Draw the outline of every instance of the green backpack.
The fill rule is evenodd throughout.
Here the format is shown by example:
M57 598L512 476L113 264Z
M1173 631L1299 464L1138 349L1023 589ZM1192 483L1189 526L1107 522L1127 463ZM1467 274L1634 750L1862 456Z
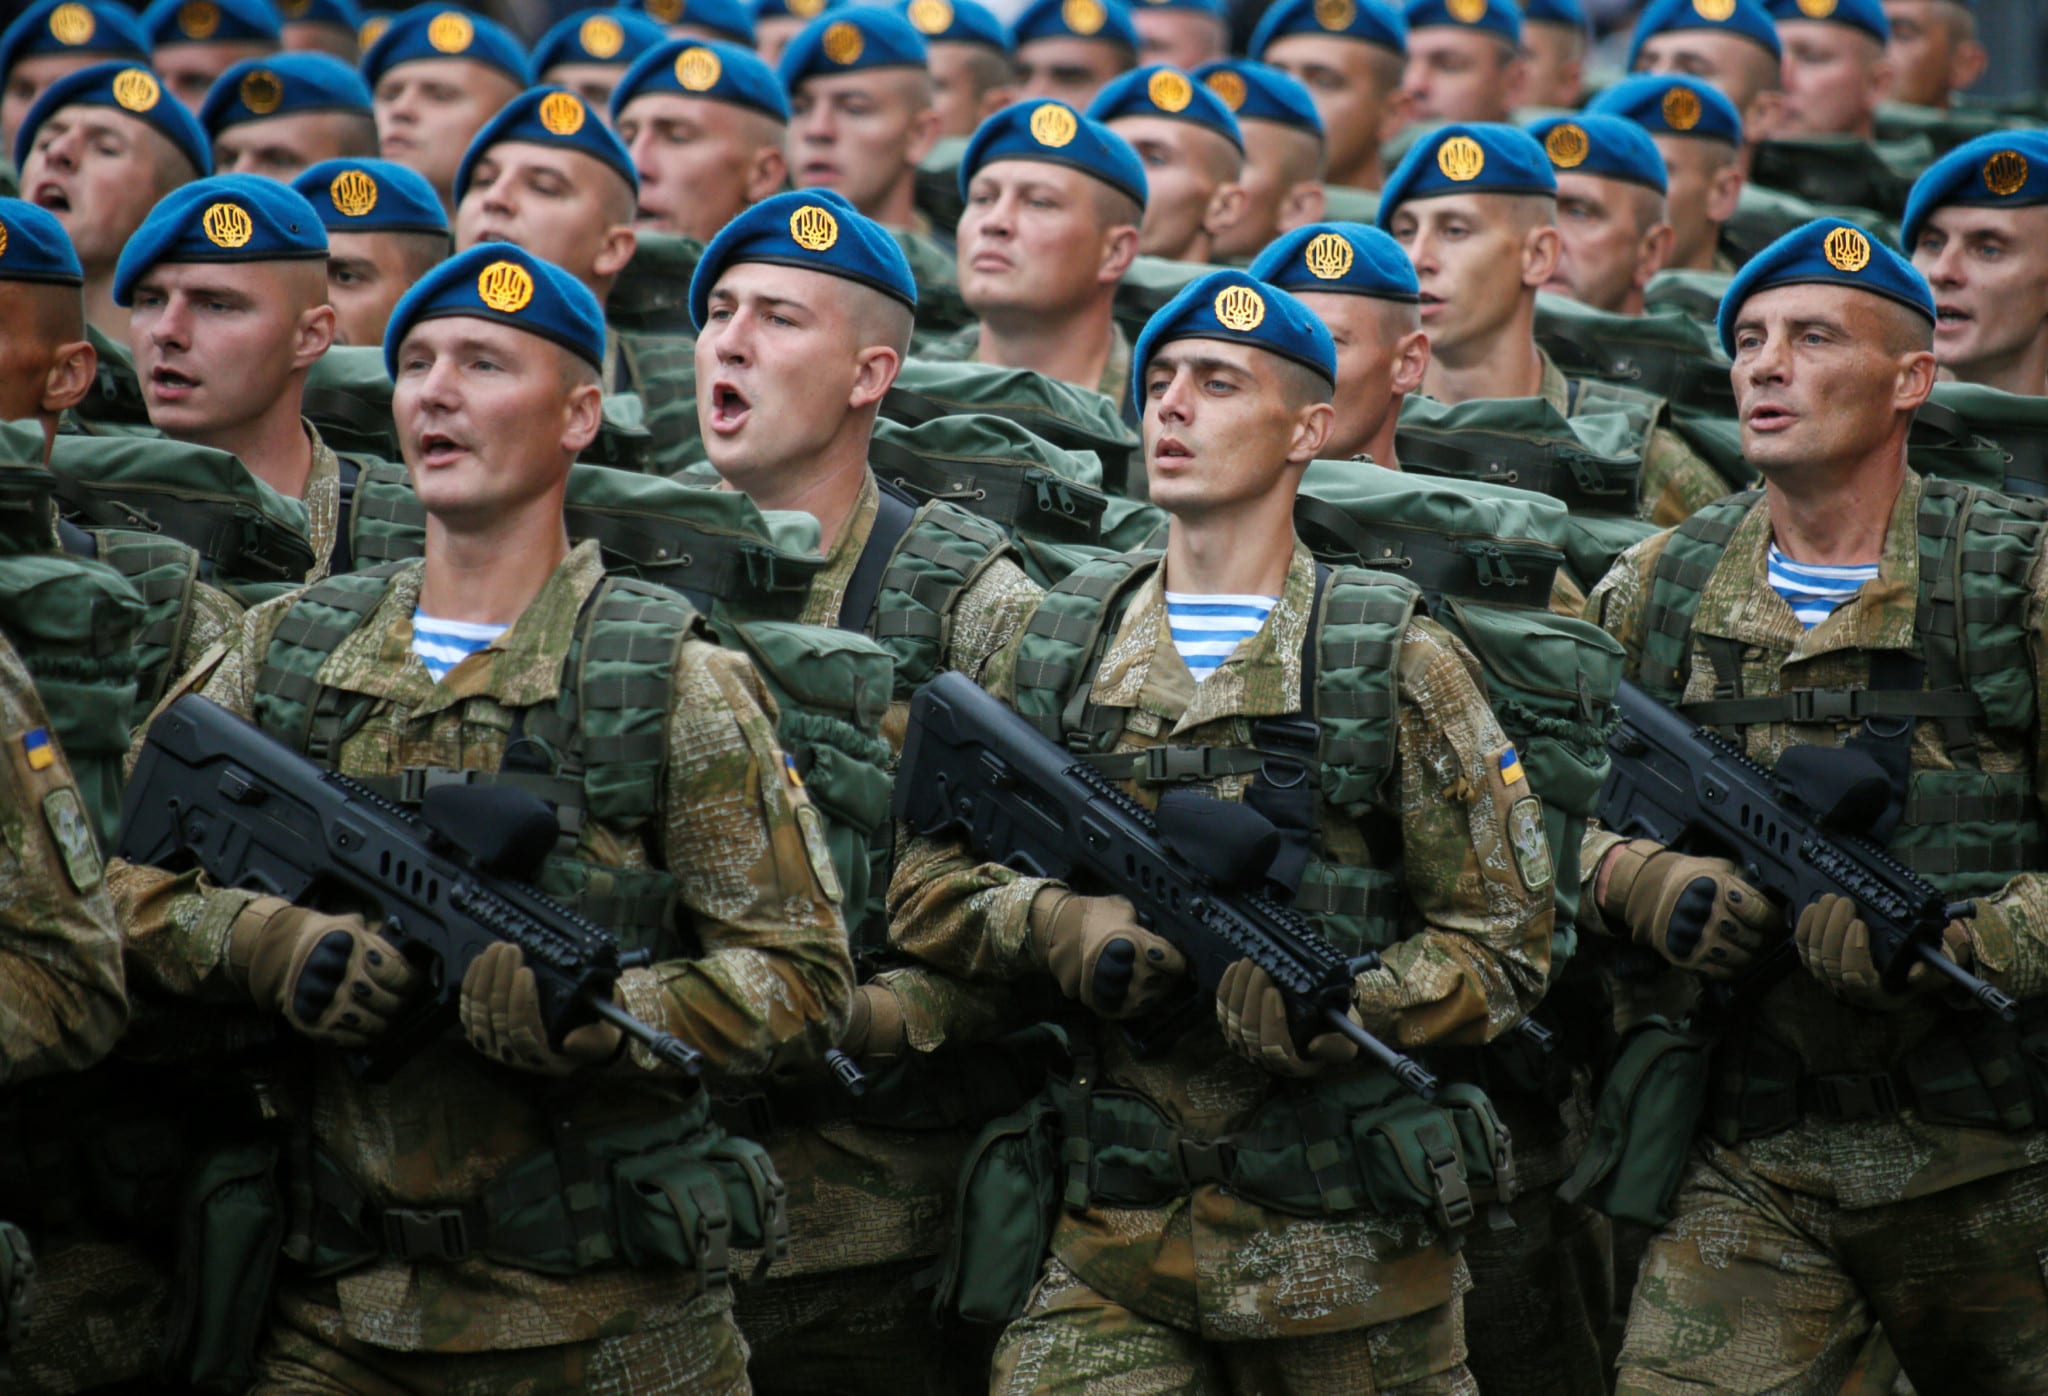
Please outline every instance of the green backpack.
M671 335L693 338L696 332L689 313L689 287L705 244L678 235L642 232L638 237L634 253L616 279L604 306L607 326L631 334Z
M1925 141L1937 159L1957 146L1979 136L2019 127L2039 127L2039 119L1996 114L1988 111L1953 108L1947 110L1899 102L1886 102L1879 105L1875 119L1877 140L1886 146L1917 140Z
M1632 316L1601 311L1570 298L1546 293L1538 295L1535 333L1538 344L1569 378L1599 380L1636 389L1666 400L1675 411L1731 418L1736 410L1728 363L1715 336L1684 311L1667 310Z
M1908 444L1909 462L1916 471L2017 495L2048 496L2048 398L2014 394L1976 384L1940 381L1914 417Z
M1656 273L1645 289L1645 313L1652 315L1675 313L1683 314L1704 326L1711 336L1710 342L1718 352L1719 342L1715 329L1720 303L1733 279L1733 272L1682 270L1667 270Z
M1099 462L1102 489L1111 494L1122 494L1128 472L1134 467L1142 472L1141 443L1137 432L1123 420L1119 406L1103 395L1026 369L1007 369L970 362L934 362L912 358L906 361L881 405L881 417L905 427L919 427L948 417L979 413L1008 419L1059 450L1092 453Z
M1752 179L1743 186L1735 214L1722 226L1722 246L1739 266L1783 235L1816 218L1835 217L1858 224L1878 240L1897 251L1900 242L1897 222L1863 206L1814 203L1778 189L1767 188Z
M1219 268L1214 265L1150 256L1138 256L1117 286L1112 314L1134 344L1148 322L1189 283Z

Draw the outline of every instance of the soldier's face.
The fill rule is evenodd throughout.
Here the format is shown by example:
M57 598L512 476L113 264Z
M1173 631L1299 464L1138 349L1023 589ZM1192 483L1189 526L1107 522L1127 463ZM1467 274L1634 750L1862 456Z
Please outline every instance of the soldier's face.
M1428 361L1428 339L1419 328L1419 318L1413 306L1352 294L1297 292L1298 297L1328 326L1337 349L1338 374L1334 399L1335 416L1324 455L1345 460L1360 452L1399 410L1403 396L1419 389Z
M524 142L500 142L483 153L471 168L470 182L458 208L454 228L458 251L486 242L509 242L561 267L595 288L617 274L631 254L631 193L617 172L595 157L561 147Z
M106 60L104 55L79 55L57 53L30 56L20 59L6 72L4 87L0 87L0 151L11 152L15 136L33 103L46 88L64 76Z
M778 65L782 54L790 42L806 25L809 21L791 16L774 16L756 22L756 52L772 69Z
M268 415L287 394L293 375L306 369L331 344L331 315L324 314L324 273L317 262L162 263L146 272L134 288L128 342L152 425L174 438L204 443L231 435ZM309 334L309 302L323 306L316 334Z
M23 197L53 213L63 223L86 270L110 270L126 243L161 196L196 173L169 142L144 121L106 107L72 105L51 114L36 132L20 178Z
M1725 143L1691 136L1661 134L1653 137L1667 166L1667 217L1676 234L1669 264L1678 267L1699 267L1711 260L1721 224L1732 217L1742 184L1739 170L1734 169L1735 149Z
M1931 213L1911 253L1914 264L1928 279L1936 301L1935 353L1941 365L1962 380L2006 386L2010 372L2026 361L2037 362L2048 333L2048 207L1997 209L1951 205ZM2038 395L2048 392L2048 382L2015 389Z
M1845 24L1822 21L1781 21L1778 27L1784 50L1782 69L1784 104L1778 133L1796 135L1867 134L1878 104L1888 90L1889 70L1883 59L1883 49L1872 36Z
M336 343L347 345L381 346L392 309L408 288L448 247L447 239L427 234L331 232L327 272L329 301L336 313ZM412 244L425 245L416 251Z
M1119 118L1107 124L1132 145L1145 169L1148 193L1139 246L1139 254L1175 259L1197 255L1197 241L1217 224L1218 195L1228 186L1234 186L1243 158L1225 137L1192 123L1168 117L1136 116Z
M1289 401L1288 366L1267 351L1231 341L1189 339L1168 342L1155 353L1143 370L1143 431L1150 500L1180 519L1227 513L1281 489L1293 490L1284 466L1306 463L1325 442L1328 427L1327 408L1306 454L1299 438L1301 409Z
M782 127L768 117L729 104L667 93L654 93L634 98L619 113L618 132L631 153L640 178L638 226L706 241L748 206L780 187L783 181Z
M880 70L806 79L792 96L786 151L791 183L797 189L820 187L838 191L863 212L877 211L885 198L908 178L937 137L937 120L930 107L928 80L923 74L902 70Z
M626 69L621 65L577 62L557 64L542 75L542 83L563 87L581 97L591 112L610 124L609 107L612 94Z
M1946 106L1954 89L1968 86L1982 66L1982 50L1961 31L1953 0L1887 0L1883 7L1892 34L1885 51L1893 72L1892 99L1925 106Z
M286 182L313 163L346 156L360 157L374 153L374 132L365 131L366 118L339 112L305 112L237 124L222 131L214 142L215 174L238 173L256 175Z
M1446 26L1432 26L1411 31L1404 85L1416 117L1424 120L1497 122L1507 120L1509 112L1519 100L1525 70L1510 46L1496 35Z
M1525 100L1534 106L1577 107L1584 95L1582 68L1584 38L1573 26L1525 20L1522 41L1523 59L1527 69Z
M1484 343L1513 318L1532 275L1538 285L1549 279L1549 265L1532 265L1526 251L1530 230L1511 199L1485 195L1452 195L1404 202L1390 219L1389 232L1408 252L1417 273L1421 294L1420 319L1436 353L1452 353L1472 343Z
M1544 288L1605 311L1630 314L1639 308L1632 299L1662 265L1665 244L1652 238L1658 226L1661 200L1641 185L1570 171L1558 171L1558 219L1561 250L1557 265Z
M401 63L383 74L375 87L373 105L383 157L417 170L448 200L460 159L478 130L520 91L511 78L495 69L468 59L433 59Z
M1051 98L1063 101L1083 112L1107 82L1131 67L1131 55L1119 44L1069 36L1037 39L1018 46L1019 99Z
M990 86L988 69L1005 66L1007 62L980 45L955 42L930 43L928 54L933 109L938 113L941 136L970 136L984 118L1007 103L1012 90L1006 78Z
M1168 64L1185 71L1227 56L1227 33L1219 17L1195 9L1155 8L1142 3L1132 6L1131 18L1140 38L1139 62L1146 65L1160 63Z
M958 229L958 278L964 302L978 316L1018 312L1067 313L1095 298L1108 271L1110 230L1098 210L1097 181L1075 169L1037 162L995 161L975 173Z
M1380 144L1398 130L1398 114L1391 116L1400 99L1403 70L1401 59L1388 50L1364 42L1307 35L1291 35L1274 40L1267 48L1262 60L1298 79L1309 89L1324 127L1329 168L1334 176L1348 172L1374 156Z
M1250 119L1239 122L1246 149L1239 182L1245 193L1244 216L1232 227L1217 233L1211 252L1218 258L1253 257L1276 237L1305 221L1316 221L1315 211L1294 222L1284 206L1297 187L1317 180L1322 155L1320 143L1309 133L1272 121Z
M245 59L260 57L275 51L268 43L239 41L208 41L163 45L154 51L149 63L164 81L164 86L189 109L196 113L212 85L228 68Z
M1680 29L1659 34L1644 41L1633 70L1640 73L1681 74L1697 77L1723 92L1743 116L1746 131L1751 123L1752 104L1760 94L1775 88L1779 82L1778 62L1761 44L1732 33L1699 29ZM1761 138L1762 132L1751 132L1751 139Z

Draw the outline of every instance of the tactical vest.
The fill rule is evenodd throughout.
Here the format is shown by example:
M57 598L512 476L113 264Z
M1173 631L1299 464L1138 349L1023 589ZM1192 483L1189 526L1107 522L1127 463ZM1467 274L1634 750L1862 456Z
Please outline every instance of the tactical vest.
M1728 729L1771 723L1901 726L1908 741L1915 721L1933 721L1955 770L1911 770L1901 819L1888 844L1903 862L1955 898L1989 894L2019 873L2048 867L2048 831L2042 827L2030 771L2002 773L1982 769L1976 734L1986 728L2024 745L2037 719L2026 619L2026 578L2048 520L2048 506L1938 479L1925 480L1917 523L1920 571L1912 652L1873 652L1870 684L1865 688L1795 690L1765 697L1744 693L1739 643L1694 629L1703 593L1741 522L1762 499L1760 491L1741 494L1707 507L1676 528L1653 572L1638 679L1649 692L1705 725ZM1696 647L1714 671L1712 700L1681 704Z
M100 561L119 573L136 592L145 609L133 647L136 687L134 716L139 723L152 711L178 676L177 665L189 635L202 558L194 549L173 539L124 529L80 529L66 523L59 532L67 553Z
M895 664L894 697L907 702L922 685L943 670L957 602L987 568L1010 553L1009 543L997 526L940 500L919 505L906 491L884 482L873 528L842 596L838 627L870 636L889 653Z

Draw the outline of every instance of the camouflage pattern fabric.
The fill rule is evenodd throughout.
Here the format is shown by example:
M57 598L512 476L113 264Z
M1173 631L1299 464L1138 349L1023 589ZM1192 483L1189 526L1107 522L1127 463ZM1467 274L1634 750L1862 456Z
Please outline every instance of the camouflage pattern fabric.
M1732 492L1723 476L1667 426L1654 426L1643 446L1643 460L1638 482L1638 516L1661 526L1675 526L1702 507ZM1540 395L1562 416L1571 416L1568 379L1545 352L1539 351L1544 368Z
M652 438L655 473L673 476L704 458L696 397L695 337L687 335L611 330L611 337L624 363L626 386L641 397L645 413L645 424Z
M1111 320L1112 344L1103 374L1094 386L1096 391L1109 398L1121 408L1126 404L1131 388L1131 366L1132 344L1121 323ZM975 360L979 350L981 327L977 322L951 334L920 341L913 351L916 357L939 361L962 362Z
M304 423L313 451L313 463L301 498L307 512L308 538L315 560L314 566L305 579L309 584L323 579L329 574L337 540L340 503L340 462L334 451L328 446L311 422Z
M140 1244L98 1236L38 1248L32 1314L16 1348L6 1359L4 1389L12 1396L64 1396L154 1377L160 1358L161 1338L171 1302L169 1267Z
M931 1320L929 1291L917 1283L926 1259L860 1268L847 1267L745 1287L736 1294L735 1315L751 1349L750 1378L758 1396L840 1396L860 1392L894 1393L898 1396L934 1396L986 1386L986 1347L943 1332Z
M1554 1183L1536 1188L1504 1206L1505 1217L1482 1216L1463 1235L1462 1253L1474 1285L1463 1302L1469 1366L1485 1396L1584 1396L1604 1389L1608 1369L1602 1342L1616 1298L1608 1219L1589 1208L1556 1200ZM1515 1132L1517 1166L1521 1164L1521 1131Z

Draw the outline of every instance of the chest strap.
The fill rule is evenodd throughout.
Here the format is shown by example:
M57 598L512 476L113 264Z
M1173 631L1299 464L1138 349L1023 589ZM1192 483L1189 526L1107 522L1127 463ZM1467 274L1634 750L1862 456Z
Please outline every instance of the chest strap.
M836 628L865 633L878 600L888 564L913 522L916 510L908 495L889 482L879 482L878 506L869 537L843 592Z

